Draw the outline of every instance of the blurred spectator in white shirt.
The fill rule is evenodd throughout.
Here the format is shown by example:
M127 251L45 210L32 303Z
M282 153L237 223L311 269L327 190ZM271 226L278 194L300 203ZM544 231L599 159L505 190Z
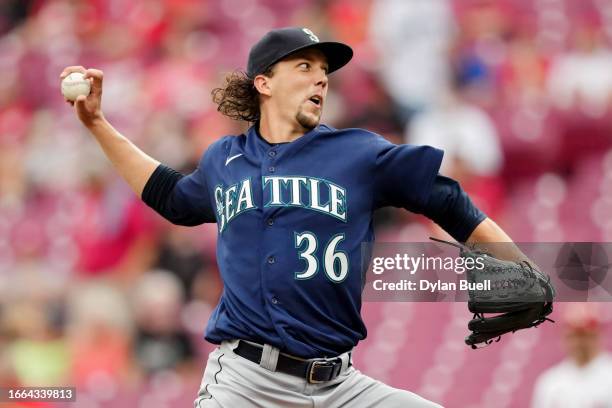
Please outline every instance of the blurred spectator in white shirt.
M496 127L486 112L480 108L465 101L461 95L461 85L457 83L455 92L449 92L439 105L421 114L417 114L406 129L405 142L418 145L430 145L444 150L445 154L440 173L458 180L476 203L484 211L490 214L499 204L501 192L498 187L500 183L498 178L503 162L503 155Z
M448 61L448 51L455 26L451 8L448 0L374 0L372 7L370 22L370 34L372 42L380 57L378 69L382 77L383 82L393 99L404 111L406 118L413 112L429 106L446 90L449 66Z
M574 50L560 55L553 64L550 73L548 84L549 93L553 103L557 108L565 110L576 109L585 114L595 117L603 116L609 107L612 99L612 51L604 45L602 31L594 27L584 26L577 31L575 38L575 45Z
M419 145L424 144L435 146L445 151L445 157L440 171L445 174L464 177L468 174L487 176L496 175L501 166L503 159L496 129L492 121L486 113L476 106L464 103L452 95L445 102L437 107L415 117L414 121L407 129L407 138L410 143Z
M532 403L532 408L607 408L612 407L612 356L608 353L601 350L600 339L601 323L598 319L599 314L593 304L584 303L568 305L565 315L565 345L568 355L566 359L544 372L536 381Z

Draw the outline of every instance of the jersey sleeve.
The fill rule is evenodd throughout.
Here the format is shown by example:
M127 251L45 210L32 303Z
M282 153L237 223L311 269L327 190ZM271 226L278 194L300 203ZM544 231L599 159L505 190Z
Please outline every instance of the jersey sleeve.
M461 187L459 183L451 178L437 175L433 184L428 203L422 214L434 221L459 242L466 242L471 234L482 221L486 218L486 214L476 207L465 191Z
M142 194L143 201L170 222L178 225L193 226L205 223L211 223L216 222L214 210L208 187L204 166L204 156L196 169L190 174L185 176L163 165L159 165L146 184Z
M401 207L416 213L422 213L427 205L434 181L438 173L442 161L443 151L430 146L396 145L377 135L374 141L375 160L374 191L374 209L388 206Z

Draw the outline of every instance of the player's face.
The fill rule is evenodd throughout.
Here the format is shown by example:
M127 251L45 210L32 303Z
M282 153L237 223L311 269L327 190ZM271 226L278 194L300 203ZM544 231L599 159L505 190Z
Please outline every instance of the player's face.
M569 355L579 362L587 362L597 353L599 338L599 333L594 330L568 330L565 337L566 345Z
M328 78L327 79L328 64L323 53L315 49L308 49L287 57L275 65L273 77L270 82L271 98L282 118L291 121L295 121L303 128L309 130L317 126L320 121L327 92Z

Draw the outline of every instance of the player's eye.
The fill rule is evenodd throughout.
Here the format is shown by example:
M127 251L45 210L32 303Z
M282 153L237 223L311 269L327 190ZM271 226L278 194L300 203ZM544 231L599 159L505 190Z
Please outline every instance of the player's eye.
M300 69L307 70L310 68L310 64L306 62L303 62L298 65L298 66Z

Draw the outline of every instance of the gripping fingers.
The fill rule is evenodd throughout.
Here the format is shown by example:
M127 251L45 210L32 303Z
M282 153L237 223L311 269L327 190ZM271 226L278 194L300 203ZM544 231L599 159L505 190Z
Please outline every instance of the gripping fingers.
M86 106L85 105L86 99L87 97L83 95L79 95L74 102L74 106L76 107L77 111L83 114L86 114L87 110Z
M92 84L91 93L95 95L100 95L102 90L103 74L102 70L94 69L87 69L84 75L86 79L90 79Z
M79 95L75 100L76 101L71 102L72 106L73 106L76 108L77 112L81 110L83 110L84 106L85 98L83 95Z
M60 75L60 81L70 74L75 72L79 72L85 75L87 71L83 66L69 66L65 68L64 69Z

